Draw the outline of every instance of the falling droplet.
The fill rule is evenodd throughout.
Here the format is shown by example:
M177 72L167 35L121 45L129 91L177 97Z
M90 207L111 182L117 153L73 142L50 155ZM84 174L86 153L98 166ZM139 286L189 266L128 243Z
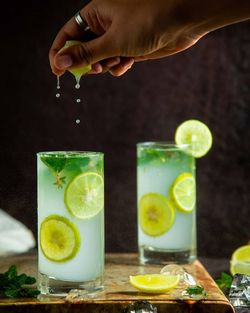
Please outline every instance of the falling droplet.
M60 93L56 93L56 97L59 98L60 97Z
M80 88L80 82L81 76L75 76L76 82L75 88L78 89Z
M76 119L76 124L80 124L80 119Z
M79 98L75 100L77 101L75 102L80 103L81 101L81 99Z
M60 89L60 78L61 77L57 76L57 89Z

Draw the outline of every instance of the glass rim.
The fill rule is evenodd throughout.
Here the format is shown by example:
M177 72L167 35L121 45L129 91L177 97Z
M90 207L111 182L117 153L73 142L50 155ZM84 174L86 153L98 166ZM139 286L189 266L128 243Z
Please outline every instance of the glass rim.
M173 149L184 150L189 148L190 146L191 148L191 144L177 144L173 142L159 141L148 141L146 142L140 142L136 144L137 148L153 148L158 150Z
M73 157L98 156L104 156L104 152L86 151L68 150L70 151L63 150L59 150L61 151L45 151L37 152L36 155L39 156L50 156L67 157Z

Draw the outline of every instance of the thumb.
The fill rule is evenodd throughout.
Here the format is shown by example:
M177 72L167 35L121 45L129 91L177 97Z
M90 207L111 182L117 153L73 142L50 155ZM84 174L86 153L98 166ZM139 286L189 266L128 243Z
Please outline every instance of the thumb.
M73 67L82 67L91 64L96 63L102 60L107 58L116 56L115 49L112 49L112 46L110 42L109 37L107 33L97 38L87 42L83 42L64 49L58 53L55 57L55 64L57 68L62 69L67 69Z

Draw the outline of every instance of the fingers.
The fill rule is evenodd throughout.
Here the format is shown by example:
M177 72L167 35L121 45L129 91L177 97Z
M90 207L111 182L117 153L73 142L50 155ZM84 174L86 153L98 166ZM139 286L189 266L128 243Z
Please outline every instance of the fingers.
M104 73L108 71L113 67L119 64L121 60L121 58L119 57L113 57L115 58L110 58L100 62L93 64L92 65L92 70L87 74L95 74Z
M72 39L80 39L82 35L82 31L76 23L74 19L75 18L71 18L62 28L58 33L53 43L49 52L49 58L50 64L52 71L55 75L62 75L65 71L64 69L60 69L56 67L55 61L55 57L59 51L65 44L66 41Z
M109 47L111 47L110 41L107 32L105 34L95 39L88 42L82 42L81 44L72 46L58 53L54 57L54 63L55 67L61 71L65 71L66 69L71 68L83 67L90 64L96 63L106 58L115 56L115 51Z
M131 68L134 63L134 58L125 57L127 58L122 58L120 63L119 64L112 67L111 68L109 71L111 75L116 76L120 76L124 74Z
M127 72L132 66L134 63L134 59L132 58L118 57L114 57L116 58L112 58L99 62L101 63L96 63L92 65L92 70L87 74L97 74L109 72L111 75L116 76L120 76Z

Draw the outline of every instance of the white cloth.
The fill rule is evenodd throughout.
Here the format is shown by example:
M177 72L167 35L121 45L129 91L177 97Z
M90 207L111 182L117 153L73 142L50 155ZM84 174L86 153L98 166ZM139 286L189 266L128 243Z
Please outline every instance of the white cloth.
M26 252L35 246L35 239L31 231L27 227L5 212L0 209L0 256L12 254L17 254Z

